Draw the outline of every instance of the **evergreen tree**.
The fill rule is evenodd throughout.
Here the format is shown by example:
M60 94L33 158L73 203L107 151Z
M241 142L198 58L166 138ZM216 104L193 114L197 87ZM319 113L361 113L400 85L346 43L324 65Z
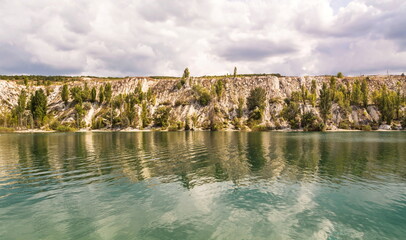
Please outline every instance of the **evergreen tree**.
M336 78L333 76L331 76L330 81L330 87L329 85L330 89L331 101L334 102L336 101Z
M187 68L185 68L182 78L185 79L189 78L190 74L189 69Z
M367 81L368 80L364 79L361 84L361 95L363 106L366 108L368 104L368 88Z
M262 87L258 87L254 89L253 88L250 92L250 94L247 98L247 102L248 110L252 111L253 110L258 107L260 110L264 110L265 108L266 97L266 93L264 89Z
M93 87L91 91L91 102L95 102L97 97L97 92L96 87Z
M62 100L66 103L64 104L67 104L69 100L69 92L68 85L64 84L62 89L61 96Z
M352 86L351 101L351 105L355 105L357 106L361 105L362 100L361 91L361 87L359 82L358 80L354 82Z
M43 90L44 89L40 89L35 92L35 94L31 96L31 104L30 108L33 118L36 123L37 126L41 126L46 115L47 109L47 98Z
M104 90L103 86L100 86L99 91L99 103L102 104L103 103L105 98L104 94Z
M330 91L328 88L326 83L323 83L322 88L320 91L320 104L319 102L320 113L324 123L325 126L330 116L331 106L332 108L331 96Z
M235 79L237 75L237 67L234 67L234 71L233 76Z
M111 101L112 95L112 88L111 83L107 83L104 90L104 94L106 102L109 103Z

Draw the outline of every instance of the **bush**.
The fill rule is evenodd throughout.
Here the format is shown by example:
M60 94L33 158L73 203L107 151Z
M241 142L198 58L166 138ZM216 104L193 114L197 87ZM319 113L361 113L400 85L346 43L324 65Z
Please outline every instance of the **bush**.
M168 127L169 123L169 118L170 110L172 110L168 107L162 106L163 107L159 107L154 114L154 121L156 126L160 127L164 127L164 128Z
M370 125L362 125L361 128L362 131L371 131L372 129Z
M95 119L93 119L91 128L94 129L101 129L106 127L106 125L101 117Z
M265 107L266 97L266 93L264 89L260 87L258 87L250 91L250 95L248 96L247 101L248 110L252 111L253 110L257 108L262 109L266 108Z
M56 129L57 132L72 132L76 131L76 129L66 125L59 125Z
M318 131L322 130L320 128L319 122L317 120L317 119L316 115L311 112L306 112L302 117L302 124L304 131Z
M263 125L256 125L250 129L253 131L267 131L271 129L267 126Z
M338 127L340 128L338 129L350 129L349 123L346 121L342 121L340 122Z
M14 128L2 127L0 127L0 133L14 132Z
M338 72L337 74L337 78L342 78L345 76L341 73L343 72Z

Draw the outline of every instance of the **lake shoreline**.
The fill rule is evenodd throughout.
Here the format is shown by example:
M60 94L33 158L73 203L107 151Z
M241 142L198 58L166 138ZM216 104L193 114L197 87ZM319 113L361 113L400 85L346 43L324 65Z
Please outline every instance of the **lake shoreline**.
M123 133L140 132L323 132L323 131L305 131L302 129L294 130L290 129L272 130L255 131L251 130L237 130L229 129L217 131L205 130L200 129L192 130L175 130L175 131L156 129L134 129L112 130L107 129L99 130L91 130L83 129L75 131L65 132L60 132L53 130L29 129L31 130L18 130L7 132L0 132L1 133L47 133L94 133L123 132ZM406 131L406 129L398 130L388 130L382 129L367 131L363 130L351 129L335 129L333 130L328 130L324 131L325 132L335 133L338 132L402 132Z

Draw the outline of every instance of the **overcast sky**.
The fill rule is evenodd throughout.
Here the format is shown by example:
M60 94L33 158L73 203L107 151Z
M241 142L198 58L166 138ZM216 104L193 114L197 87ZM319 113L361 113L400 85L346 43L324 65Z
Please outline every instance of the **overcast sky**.
M185 67L189 67L192 76L232 73L235 65L240 73L280 73L284 75L305 75L334 74L340 71L348 75L384 73L406 73L406 0L213 0L47 0L0 0L0 74L84 75L113 76L181 75Z

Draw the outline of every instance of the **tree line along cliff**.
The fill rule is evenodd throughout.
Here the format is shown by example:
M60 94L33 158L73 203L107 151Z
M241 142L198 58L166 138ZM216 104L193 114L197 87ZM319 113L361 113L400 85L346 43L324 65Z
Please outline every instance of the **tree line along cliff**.
M1 76L4 80L0 80L0 128L5 131L36 129L62 131L75 131L80 129L93 130L122 130L145 129L174 130L264 130L295 129L309 131L319 131L341 129L375 130L380 129L391 130L400 130L406 128L406 80L405 75L345 77L341 75L331 76L286 77L278 75L264 75L205 77L190 77L187 71L181 78L155 77L130 77L118 79L89 77L57 77L45 79L14 78Z

